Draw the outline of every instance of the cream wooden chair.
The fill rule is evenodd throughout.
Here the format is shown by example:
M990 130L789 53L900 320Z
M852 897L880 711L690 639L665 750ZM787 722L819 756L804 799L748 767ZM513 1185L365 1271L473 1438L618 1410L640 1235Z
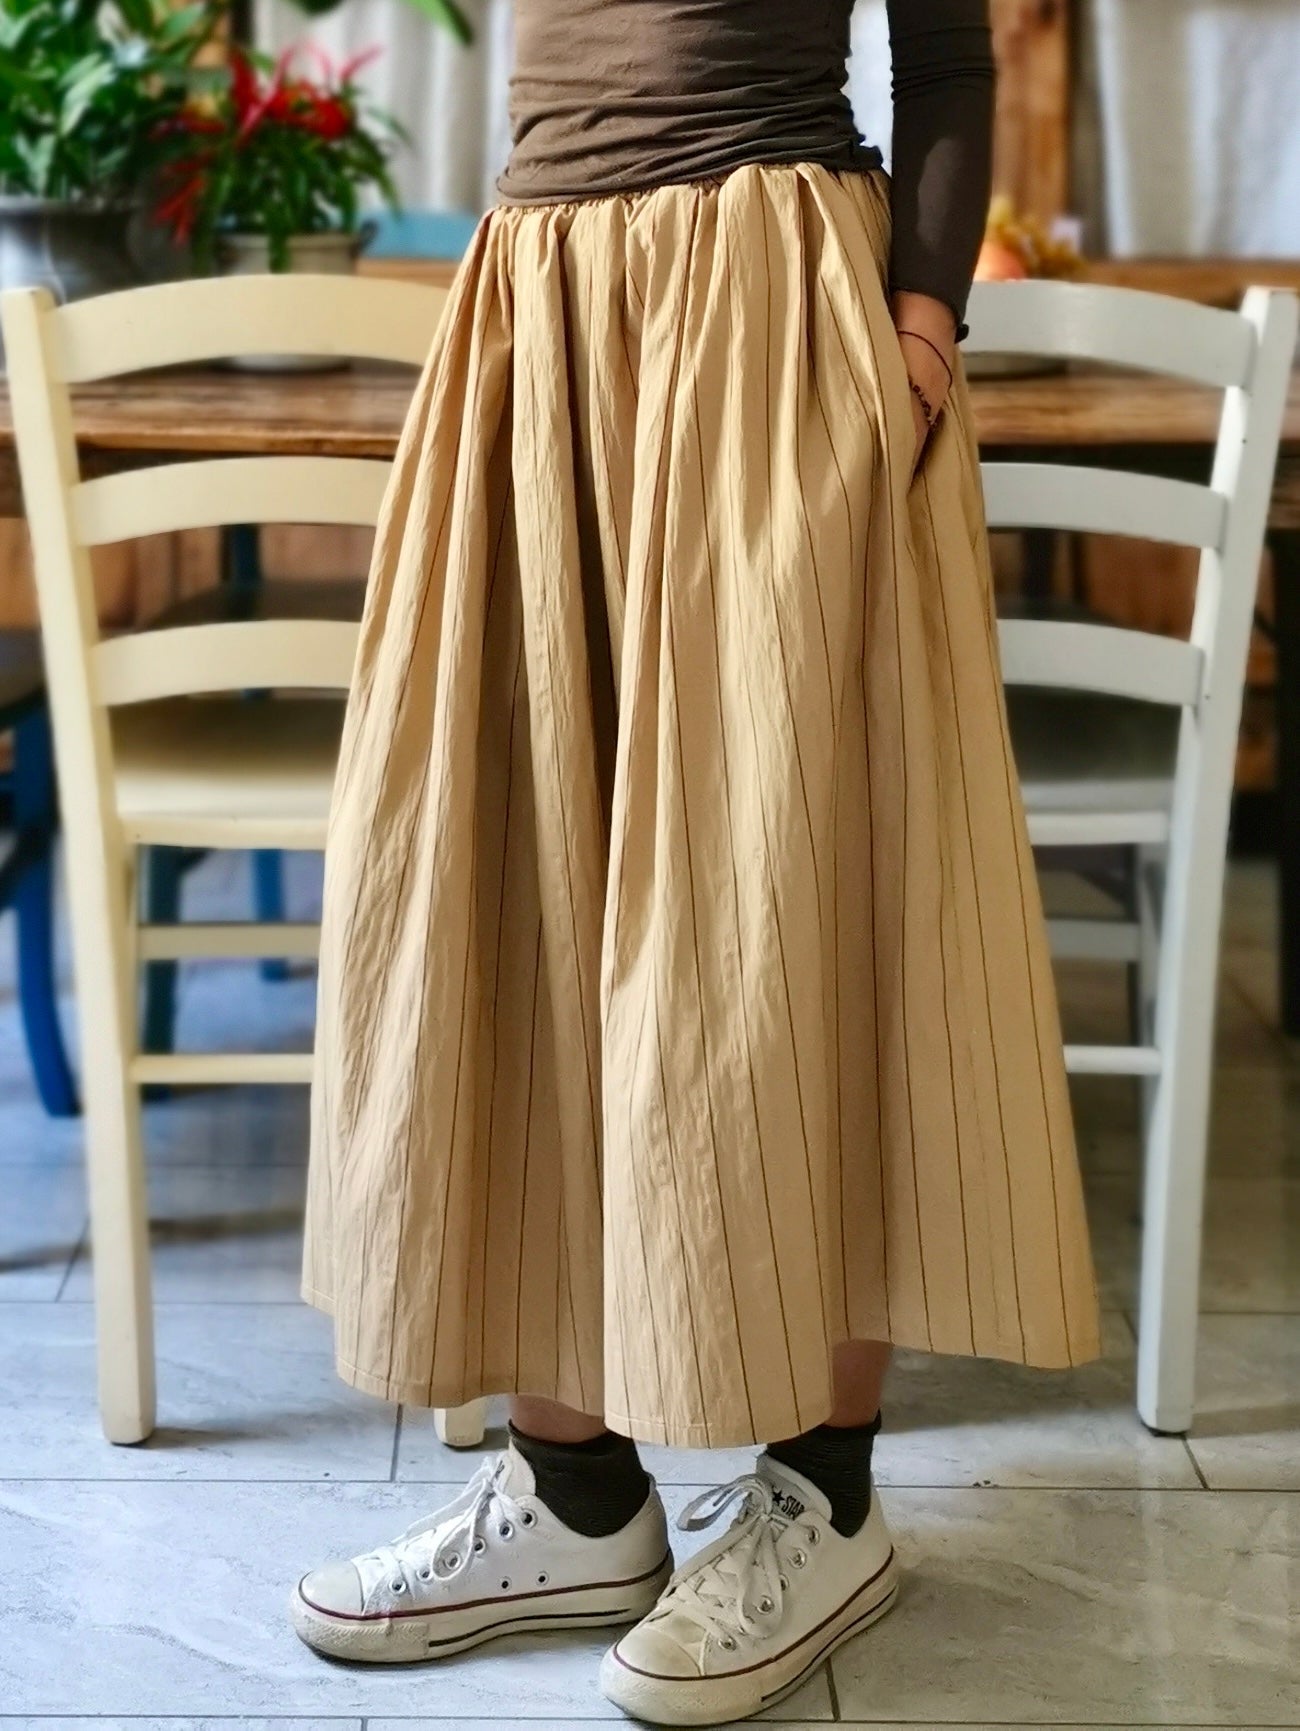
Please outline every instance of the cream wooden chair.
M1296 297L1252 288L1236 313L1130 290L1039 282L976 287L970 310L969 352L1064 357L1174 376L1224 393L1209 485L1071 464L984 463L983 478L990 527L1114 533L1200 549L1194 617L1188 642L1086 621L1009 620L1001 623L1003 665L1031 837L1037 847L1131 849L1138 862L1136 919L1054 924L1054 950L1133 965L1140 975L1141 1027L1134 1046L1066 1047L1071 1072L1140 1076L1145 1092L1143 1229L1137 1400L1141 1418L1156 1432L1184 1433L1192 1421L1199 1274L1222 895L1238 731L1262 546L1297 330Z
M82 1054L103 1425L112 1442L138 1443L155 1428L155 1364L140 1090L144 1084L306 1082L309 1055L141 1054L138 1036L138 967L146 961L204 957L278 958L314 955L317 928L303 925L140 925L136 879L138 849L150 847L322 849L343 707L355 656L356 625L327 620L256 620L176 625L105 639L98 628L89 549L149 534L236 523L375 524L390 468L386 462L315 457L219 459L147 468L83 482L79 476L69 387L161 366L249 354L301 353L423 365L446 298L441 291L395 282L295 275L204 281L130 291L58 308L44 290L5 295L3 318L15 428L34 556L61 792ZM469 1444L482 1435L481 1413L469 1408L441 1419L447 1439ZM251 688L292 694L263 704L240 699Z

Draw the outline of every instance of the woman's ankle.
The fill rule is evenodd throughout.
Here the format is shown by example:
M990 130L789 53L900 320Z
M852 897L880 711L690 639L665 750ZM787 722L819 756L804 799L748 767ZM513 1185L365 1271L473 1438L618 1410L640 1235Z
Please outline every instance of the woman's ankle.
M515 1430L539 1441L565 1445L585 1443L604 1436L607 1430L603 1417L596 1417L542 1397L516 1396L510 1400L509 1420Z

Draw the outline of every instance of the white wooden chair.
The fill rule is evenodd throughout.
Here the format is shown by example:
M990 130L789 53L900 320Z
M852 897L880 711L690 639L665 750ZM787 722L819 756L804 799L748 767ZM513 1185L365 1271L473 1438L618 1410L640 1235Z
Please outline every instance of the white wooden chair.
M1053 926L1054 950L1133 964L1139 972L1143 1024L1135 1046L1066 1047L1070 1071L1143 1077L1145 1158L1137 1404L1142 1420L1156 1432L1184 1433L1193 1417L1199 1274L1222 896L1238 731L1261 553L1297 328L1295 296L1251 288L1237 314L1131 290L1040 282L976 286L967 352L1061 357L1135 368L1222 390L1224 397L1209 486L1079 465L986 462L982 473L990 527L1115 533L1201 549L1189 641L1081 621L1005 620L1000 627L1003 664L1031 836L1037 847L1133 849L1140 863L1136 918L1089 929L1073 921Z
M140 1089L146 1084L306 1082L309 1055L142 1054L138 1039L137 968L146 961L202 957L280 958L315 954L318 930L305 925L140 925L136 882L137 850L150 847L322 849L343 707L353 665L358 628L338 621L265 619L170 626L107 639L99 634L89 549L149 534L236 523L375 524L390 468L387 462L314 457L209 459L80 480L69 391L72 386L161 366L251 354L304 353L423 365L446 297L439 291L397 282L294 275L195 282L131 291L58 308L45 290L6 294L3 318L15 428L34 557L61 790L82 1055L103 1425L112 1442L137 1443L155 1428L155 1363ZM447 1439L469 1444L482 1436L480 1411L441 1416ZM250 688L291 695L255 704L241 698Z

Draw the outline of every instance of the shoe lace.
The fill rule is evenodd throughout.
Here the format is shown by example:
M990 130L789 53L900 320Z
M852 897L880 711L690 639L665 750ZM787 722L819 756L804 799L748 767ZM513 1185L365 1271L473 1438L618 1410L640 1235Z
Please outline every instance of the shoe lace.
M738 1516L723 1537L676 1572L661 1604L688 1617L729 1651L742 1639L762 1632L779 1618L787 1585L779 1545L793 1522L777 1507L773 1485L758 1474L747 1474L696 1497L682 1512L677 1523L683 1532L703 1530L739 1504Z
M394 1588L413 1568L422 1580L454 1581L469 1567L475 1553L484 1547L486 1533L494 1526L502 1539L510 1539L518 1527L531 1525L534 1517L505 1492L501 1485L509 1464L505 1454L485 1460L452 1506L410 1528L394 1543L371 1554L375 1562L390 1572Z

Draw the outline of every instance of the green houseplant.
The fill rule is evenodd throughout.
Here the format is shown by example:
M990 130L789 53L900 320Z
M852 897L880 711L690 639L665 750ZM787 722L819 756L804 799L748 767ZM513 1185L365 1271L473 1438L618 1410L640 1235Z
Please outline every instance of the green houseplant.
M345 269L363 241L359 206L370 191L396 202L387 162L400 133L395 123L369 107L355 79L368 54L335 69L318 49L286 53L275 64L236 49L219 86L164 121L155 135L159 197L156 214L179 242L190 244L200 269ZM320 74L311 78L296 69L304 54L312 54Z
M455 0L410 0L411 4L437 24L445 28L466 46L473 40L472 29L466 15ZM293 0L298 9L312 16L324 15L338 9L346 0Z
M211 73L196 64L215 33L222 9L208 1L178 6L171 0L0 0L0 287L44 282L64 299L117 286L133 279L126 232L138 186L152 159L156 130Z

